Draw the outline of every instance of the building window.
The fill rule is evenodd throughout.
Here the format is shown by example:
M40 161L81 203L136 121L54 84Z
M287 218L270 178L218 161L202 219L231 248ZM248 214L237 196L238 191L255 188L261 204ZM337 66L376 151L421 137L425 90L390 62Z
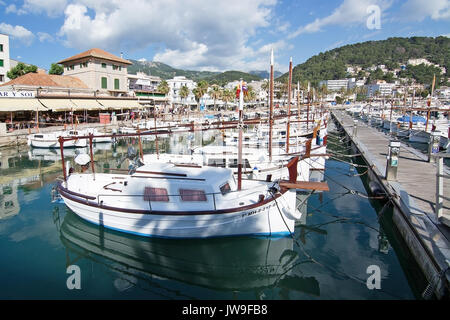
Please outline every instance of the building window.
M102 68L106 68L106 63L103 63L101 64Z
M72 64L69 68L69 70L74 70L75 68L74 64L73 66Z
M3 67L4 65L4 60L2 59L0 59L0 67Z
M5 80L5 76L4 75L0 75L0 82L4 82Z
M107 79L106 77L102 77L101 80L101 88L103 89L107 89Z
M0 52L3 52L3 44L0 44Z
M80 63L80 68L85 68L89 65L88 64L87 62L82 62L84 63Z
M119 90L120 86L119 83L119 79L114 79L114 89Z

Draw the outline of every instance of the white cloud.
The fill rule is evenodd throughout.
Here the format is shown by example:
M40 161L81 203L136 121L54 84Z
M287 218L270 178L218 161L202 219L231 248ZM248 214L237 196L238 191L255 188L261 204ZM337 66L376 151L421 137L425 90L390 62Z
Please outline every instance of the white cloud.
M53 36L52 36L49 34L45 32L38 32L37 35L38 37L40 42L53 42L54 40Z
M434 20L450 20L450 1L446 0L429 0L425 1L421 0L409 0L403 4L401 8L404 13L402 16L405 20L422 21L427 17L429 17Z
M12 38L17 39L24 43L26 45L31 45L32 42L35 36L32 32L22 26L17 25L15 26L10 25L5 23L0 23L0 33L3 33L8 35Z
M59 36L64 38L66 46L82 49L98 47L115 52L133 49L138 50L151 46L161 48L155 55L154 59L179 67L188 67L200 70L211 66L219 70L244 68L249 71L248 62L258 58L259 48L253 49L250 39L258 29L269 27L271 20L272 10L278 0L252 0L244 1L236 0L220 1L198 0L187 0L182 2L174 0L131 0L127 1L113 0L77 0L66 7L64 25L60 28Z
M315 33L321 31L328 26L348 26L356 24L363 24L365 28L366 26L367 19L370 14L367 10L370 6L375 5L379 6L381 10L381 13L392 5L391 0L344 0L341 5L334 10L331 14L323 18L317 18L312 22L298 28L294 33L290 35L290 39L306 33Z
M64 12L64 10L67 5L67 0L24 0L22 7L18 8L14 4L10 4L5 11L7 13L15 13L19 15L28 14L32 13L35 14L46 13L48 16L53 17L60 15Z

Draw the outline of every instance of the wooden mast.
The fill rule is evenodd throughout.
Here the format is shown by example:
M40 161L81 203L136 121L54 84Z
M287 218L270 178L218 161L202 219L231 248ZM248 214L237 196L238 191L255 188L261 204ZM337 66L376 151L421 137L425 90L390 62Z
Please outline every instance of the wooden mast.
M290 131L290 126L291 106L291 94L292 86L291 88L292 80L292 56L290 59L289 66L288 95L288 108L287 121L286 140L286 153L289 153L289 149Z
M239 103L239 119L238 128L239 132L238 153L238 190L241 190L242 186L242 153L243 135L242 131L243 125L242 121L243 115L243 81L241 77L240 82Z
M272 137L273 117L273 101L274 81L274 61L273 48L271 51L271 57L270 64L271 62L270 73L270 94L269 92L270 99L269 120L269 161L273 160L272 159Z
M413 113L414 103L415 93L415 89L414 87L413 92L411 105L410 118L409 129L412 129L413 125Z
M301 116L300 99L300 84L298 80L297 85L297 103L298 113L297 117L298 123L298 135L301 131ZM297 140L297 151L298 149L298 144L299 140L297 136L296 142Z
M434 92L435 82L435 74L433 77L432 88L429 101L428 102L428 108L426 122L425 133L427 130L429 121L432 98Z

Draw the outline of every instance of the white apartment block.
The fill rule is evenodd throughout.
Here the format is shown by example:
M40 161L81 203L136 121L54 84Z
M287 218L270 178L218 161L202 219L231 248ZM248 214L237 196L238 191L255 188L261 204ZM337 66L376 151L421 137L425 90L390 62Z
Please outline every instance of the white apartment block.
M367 96L371 97L374 96L378 91L378 96L388 96L392 95L393 91L393 89L397 86L393 83L379 82L376 83L367 85Z
M325 80L320 82L319 85L319 86L326 85L328 90L331 91L338 91L342 89L343 89L347 90L349 87L349 79L342 79L338 80Z
M136 75L130 74L127 75L128 83L128 87L130 91L152 91L150 92L156 91L158 86L161 82L162 81L160 77L148 75L142 72L137 72L137 74Z
M2 84L9 81L9 78L7 77L7 73L10 69L10 64L9 43L9 36L4 34L0 34L0 84Z
M196 104L195 96L192 91L198 85L194 81L187 78L183 76L177 76L172 79L168 80L167 81L169 88L168 99L171 104ZM187 98L182 99L180 95L180 90L183 86L187 86L189 90L189 94Z
M128 89L127 66L132 64L131 62L100 49L94 48L58 62L64 66L64 75L74 76L81 80L91 89L114 96L127 93Z

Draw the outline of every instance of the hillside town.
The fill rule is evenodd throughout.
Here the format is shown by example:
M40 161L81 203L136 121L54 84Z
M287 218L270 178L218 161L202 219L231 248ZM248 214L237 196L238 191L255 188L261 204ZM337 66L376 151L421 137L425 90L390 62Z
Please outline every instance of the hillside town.
M237 107L234 95L239 79L230 82L222 87L216 84L209 84L205 81L196 82L183 76L177 76L166 80L141 72L129 74L127 69L132 63L128 60L98 48L91 49L60 60L56 63L62 67L62 73L51 74L42 67L9 80L8 70L16 68L19 63L26 64L9 58L9 36L0 34L0 95L4 98L10 98L14 100L3 100L0 109L0 122L26 119L21 113L41 107L54 111L69 111L73 110L100 111L110 108L124 111L148 107L156 107L159 112L168 113L178 112L187 108L202 110ZM324 102L341 104L347 102L366 101L370 99L390 99L403 97L406 91L423 99L429 97L431 84L420 84L398 75L409 66L433 65L441 70L442 74L446 73L445 68L422 59L409 59L405 64L391 70L385 65L376 65L364 69L358 66L347 66L347 79L323 79L315 88L311 86L309 97ZM249 91L245 103L251 106L263 106L268 104L268 79L248 82ZM284 105L287 100L287 86L285 82L274 81L275 105ZM298 92L303 103L307 99L309 83L301 82L294 90L293 96L296 97ZM442 86L434 92L435 97L447 101L450 96L450 87ZM389 80L370 81L371 72L379 73ZM13 99L19 95L30 97L27 101Z

